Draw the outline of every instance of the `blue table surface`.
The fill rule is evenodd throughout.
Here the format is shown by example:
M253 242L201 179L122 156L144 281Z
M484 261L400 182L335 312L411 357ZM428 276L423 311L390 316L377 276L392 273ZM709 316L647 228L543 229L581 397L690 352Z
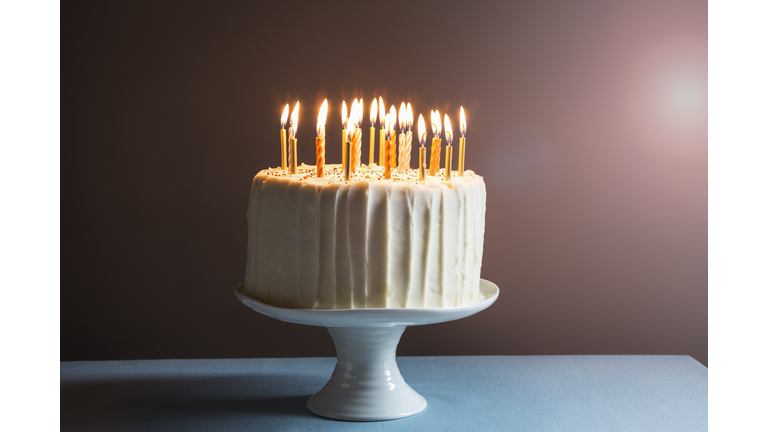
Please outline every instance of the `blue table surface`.
M66 362L60 364L61 430L157 431L258 431L262 430L363 431L631 431L706 431L708 419L708 369L689 356L464 356L460 357L398 357L397 362L406 382L427 399L427 408L417 415L393 421L362 423L335 421L316 416L305 409L306 400L326 383L334 368L336 358L169 360Z

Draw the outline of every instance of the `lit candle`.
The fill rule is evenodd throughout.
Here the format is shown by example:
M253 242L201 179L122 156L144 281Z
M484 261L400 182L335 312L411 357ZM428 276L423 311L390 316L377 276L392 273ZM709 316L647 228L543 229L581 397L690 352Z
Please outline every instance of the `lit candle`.
M362 131L360 127L362 122L362 99L353 105L350 115L354 123L354 133L352 143L353 143L352 172L355 172L359 168L361 163Z
M369 155L369 166L372 166L374 164L375 142L375 124L377 115L378 107L377 101L374 99L372 102L370 113L370 132Z
M405 143L405 130L407 122L406 121L407 112L405 103L402 101L398 114L399 126L400 130L399 143L398 147L399 153L399 159L398 172L403 173L405 172L406 167L404 163Z
M355 150L356 127L358 99L354 99L354 100L350 108L348 125L347 128L347 132L351 138L349 142L352 146L350 150L352 157L347 159L351 166L351 172L355 172L356 165L355 162L356 148ZM349 125L353 126L350 129Z
M363 98L361 97L358 104L358 114L356 126L359 136L358 141L356 148L357 153L356 158L356 168L360 168L362 161L361 155L362 143L362 130L363 108Z
M385 139L386 118L387 113L381 96L379 98L379 120L380 126L379 149L379 164L384 167L385 155Z
M354 133L353 116L350 116L348 120L347 125L345 129L347 133L345 138L346 142L344 149L344 156L345 160L351 162L344 165L344 175L345 181L350 181L351 175L351 171L352 163L351 165L352 155L352 138Z
M290 162L290 174L297 174L297 139L295 138L298 124L298 119L299 103L298 101L291 115L290 142L290 150L289 154Z
M325 127L327 115L328 103L326 98L323 103L319 112L316 133L317 131L316 144L316 167L317 177L323 177L324 173L325 155Z
M465 114L462 106L460 109L460 131L461 137L459 143L458 171L458 176L463 177L464 173L465 153L465 145L466 123Z
M441 140L440 138L442 130L439 112L436 110L431 113L432 131L433 133L432 146L430 154L430 175L434 176L439 172L441 145Z
M425 146L427 138L427 134L425 124L424 117L420 114L418 124L418 138L420 143L419 154L419 180L423 182L426 176L426 169L425 165L426 161L426 150Z
M389 150L387 155L389 159L390 170L395 169L397 165L396 159L397 155L397 141L396 136L395 125L397 121L397 113L394 106L391 106L389 114L391 118L391 121L388 129L390 137L390 144Z
M347 160L346 156L347 154L346 148L347 146L347 125L348 121L347 108L345 101L342 101L342 112L341 116L342 124L342 168L346 170Z
M391 112L386 115L384 134L385 132L384 159L384 175L387 179L391 178L391 170L392 166L390 157L389 157L392 146L391 136L392 134L392 125L393 121Z
M410 103L408 103L406 108L405 119L407 130L405 133L404 144L404 148L400 156L400 164L403 168L403 172L407 172L410 168L410 162L412 150L412 137L413 115L412 109Z
M451 180L452 176L452 129L451 124L449 118L446 113L444 117L445 132L447 144L446 148L445 161L445 180Z
M285 128L288 117L289 108L289 104L286 104L283 113L281 117L281 129L280 133L281 143L281 166L284 171L287 169L287 165L286 132Z

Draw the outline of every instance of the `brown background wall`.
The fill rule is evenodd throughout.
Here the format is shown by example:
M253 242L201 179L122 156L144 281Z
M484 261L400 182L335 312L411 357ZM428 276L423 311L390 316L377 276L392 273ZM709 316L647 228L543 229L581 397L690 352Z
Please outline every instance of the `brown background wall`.
M533 354L687 354L707 365L707 3L703 1L559 1L517 2L362 2L330 4L289 2L208 4L137 2L79 2L63 10L61 360L313 356L335 355L327 330L277 322L240 305L231 293L245 272L247 198L252 176L260 169L279 164L279 116L285 103L300 100L299 162L313 162L313 127L322 98L329 99L328 137L340 135L340 100L363 96L367 111L373 97L383 95L387 106L410 101L417 115L438 108L457 124L460 104L468 114L467 166L485 177L488 193L485 256L481 276L498 284L502 292L495 306L476 316L455 322L407 329L398 355ZM328 162L340 162L340 146L328 145Z

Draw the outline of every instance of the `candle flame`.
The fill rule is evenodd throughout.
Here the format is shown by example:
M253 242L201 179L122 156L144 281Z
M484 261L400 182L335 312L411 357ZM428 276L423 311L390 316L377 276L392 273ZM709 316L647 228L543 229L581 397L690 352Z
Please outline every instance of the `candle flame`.
M289 108L289 104L286 104L281 117L281 129L285 129L285 126L288 118Z
M321 107L318 115L317 128L317 136L322 139L323 136L327 117L328 103L326 98L323 103Z
M363 114L363 100L364 99L360 98L357 108L356 119L356 127L359 128L362 126Z
M357 125L359 129L362 126L363 112L363 99L361 96L358 106L358 118Z
M379 114L380 128L383 129L386 125L386 112L385 105L384 105L382 97L380 95L379 100Z
M376 121L378 108L378 104L376 99L375 98L372 102L371 106L370 115L370 123L371 127L374 127Z
M462 138L464 138L466 133L466 120L464 111L463 106L460 109L460 133Z
M386 140L390 140L391 136L391 126L392 120L391 113L387 113L385 116L385 128L384 126L385 138Z
M436 111L432 111L431 118L433 137L438 138L440 138L442 131L441 122L439 112L438 110L434 110Z
M391 123L389 127L390 133L391 136L392 134L393 136L397 121L397 113L395 108L393 104L390 109L389 115L391 116Z
M291 127L293 134L295 138L296 134L298 123L298 119L299 103L298 101L291 115Z
M350 109L349 114L349 119L356 128L357 124L357 118L358 100L356 99L355 98Z
M434 115L434 110L431 110L430 113L430 119L433 136L436 134L436 130L434 122L434 118L435 114Z
M446 137L447 145L452 145L452 136L453 138L451 123L449 118L446 113L444 117L445 133Z
M406 124L406 114L407 116L406 106L404 102L401 102L400 108L399 111L399 122L400 134L404 133Z
M425 125L425 121L422 115L420 113L418 123L418 137L420 144L422 147L425 145L427 137L426 127Z
M407 115L406 117L407 119L407 126L409 131L411 131L413 126L413 113L412 108L410 102L409 104L408 102L406 111Z
M355 134L354 117L353 115L350 115L345 126L347 137L347 142L351 144L354 134Z
M345 101L343 101L342 104L342 115L341 113L342 128L346 128L348 118L347 111L347 107Z

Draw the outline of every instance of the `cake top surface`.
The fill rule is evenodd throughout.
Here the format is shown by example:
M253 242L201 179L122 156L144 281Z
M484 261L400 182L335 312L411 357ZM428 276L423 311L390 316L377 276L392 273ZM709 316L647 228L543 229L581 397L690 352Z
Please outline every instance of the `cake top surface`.
M390 180L384 177L384 168L376 165L362 165L356 169L356 172L351 173L349 182L344 179L344 172L341 164L326 164L324 168L324 175L318 179L316 165L307 165L302 163L297 169L297 174L291 174L280 168L270 168L262 170L257 174L272 177L319 184L342 184L360 182L365 182L398 185L429 185L449 184L457 186L463 183L469 183L483 178L471 170L465 170L463 178L454 174L451 180L445 181L444 169L440 170L435 177L427 174L424 182L419 182L419 169L409 169L402 173L393 169Z

